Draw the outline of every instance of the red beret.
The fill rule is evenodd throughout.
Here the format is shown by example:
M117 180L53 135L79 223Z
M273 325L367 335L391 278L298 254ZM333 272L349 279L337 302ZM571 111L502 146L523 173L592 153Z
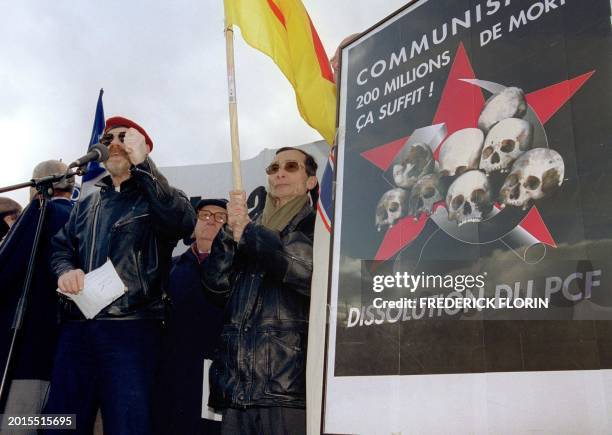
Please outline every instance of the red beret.
M153 149L153 142L145 130L139 125L133 121L123 117L117 116L106 119L105 133L111 129L118 127L124 127L133 128L140 132L145 138L145 142L149 145L150 151Z

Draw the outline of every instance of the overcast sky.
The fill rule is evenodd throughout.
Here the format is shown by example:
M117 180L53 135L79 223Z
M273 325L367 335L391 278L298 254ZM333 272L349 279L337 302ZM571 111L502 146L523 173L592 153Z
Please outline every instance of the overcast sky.
M230 160L225 53L222 0L180 0L169 2L134 0L87 1L83 0L0 0L2 15L0 31L0 132L3 154L0 160L0 187L27 181L35 164L46 159L59 158L69 162L84 154L90 136L99 88L104 88L105 116L122 115L137 121L148 131L154 142L153 158L160 167L226 161ZM235 41L239 122L242 159L252 157L262 149L306 143L321 137L299 117L292 88L273 62L268 57L246 45L237 31ZM329 56L345 36L365 29L402 6L408 0L303 0ZM26 189L9 195L24 205L27 200Z

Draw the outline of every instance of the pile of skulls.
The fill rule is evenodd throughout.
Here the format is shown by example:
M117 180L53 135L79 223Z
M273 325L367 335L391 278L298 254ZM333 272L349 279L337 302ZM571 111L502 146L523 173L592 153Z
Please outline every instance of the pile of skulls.
M419 143L413 144L403 160L393 164L393 180L396 187L382 195L377 206L376 215L376 225L379 232L383 226L391 226L404 216L412 216L416 219L423 213L430 215L433 211L434 204L445 199L449 220L453 220L460 226L469 222L480 222L486 219L491 212L495 201L526 209L536 200L548 196L562 184L564 173L564 162L558 152L548 148L533 148L533 126L524 117L527 112L527 105L523 91L515 87L509 87L489 98L478 119L478 128L466 128L455 132L446 139L440 148L439 159L436 163L431 149L427 144ZM495 191L490 178L493 174L505 177L500 189Z

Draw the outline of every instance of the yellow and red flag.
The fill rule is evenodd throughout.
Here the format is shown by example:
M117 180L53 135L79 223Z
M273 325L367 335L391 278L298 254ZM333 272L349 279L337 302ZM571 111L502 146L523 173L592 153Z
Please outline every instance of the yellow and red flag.
M268 55L276 63L295 89L297 104L301 115L308 124L315 129L331 144L334 139L336 110L336 89L330 65L323 46L304 6L300 0L224 0L226 25L235 25L239 27L245 41L250 45Z

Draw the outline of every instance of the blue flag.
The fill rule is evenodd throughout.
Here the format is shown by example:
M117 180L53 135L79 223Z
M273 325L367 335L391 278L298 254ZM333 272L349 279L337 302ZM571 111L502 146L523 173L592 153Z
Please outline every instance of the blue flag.
M318 208L319 214L327 230L331 232L331 224L333 220L333 186L334 174L335 158L332 150L330 153L322 178L320 183Z
M103 104L102 99L104 91L100 89L91 136L88 148L88 152L96 144L98 143L104 131L105 123ZM96 178L105 172L105 169L100 166L99 162L94 161L89 163L87 172L82 179L82 183L85 183Z

